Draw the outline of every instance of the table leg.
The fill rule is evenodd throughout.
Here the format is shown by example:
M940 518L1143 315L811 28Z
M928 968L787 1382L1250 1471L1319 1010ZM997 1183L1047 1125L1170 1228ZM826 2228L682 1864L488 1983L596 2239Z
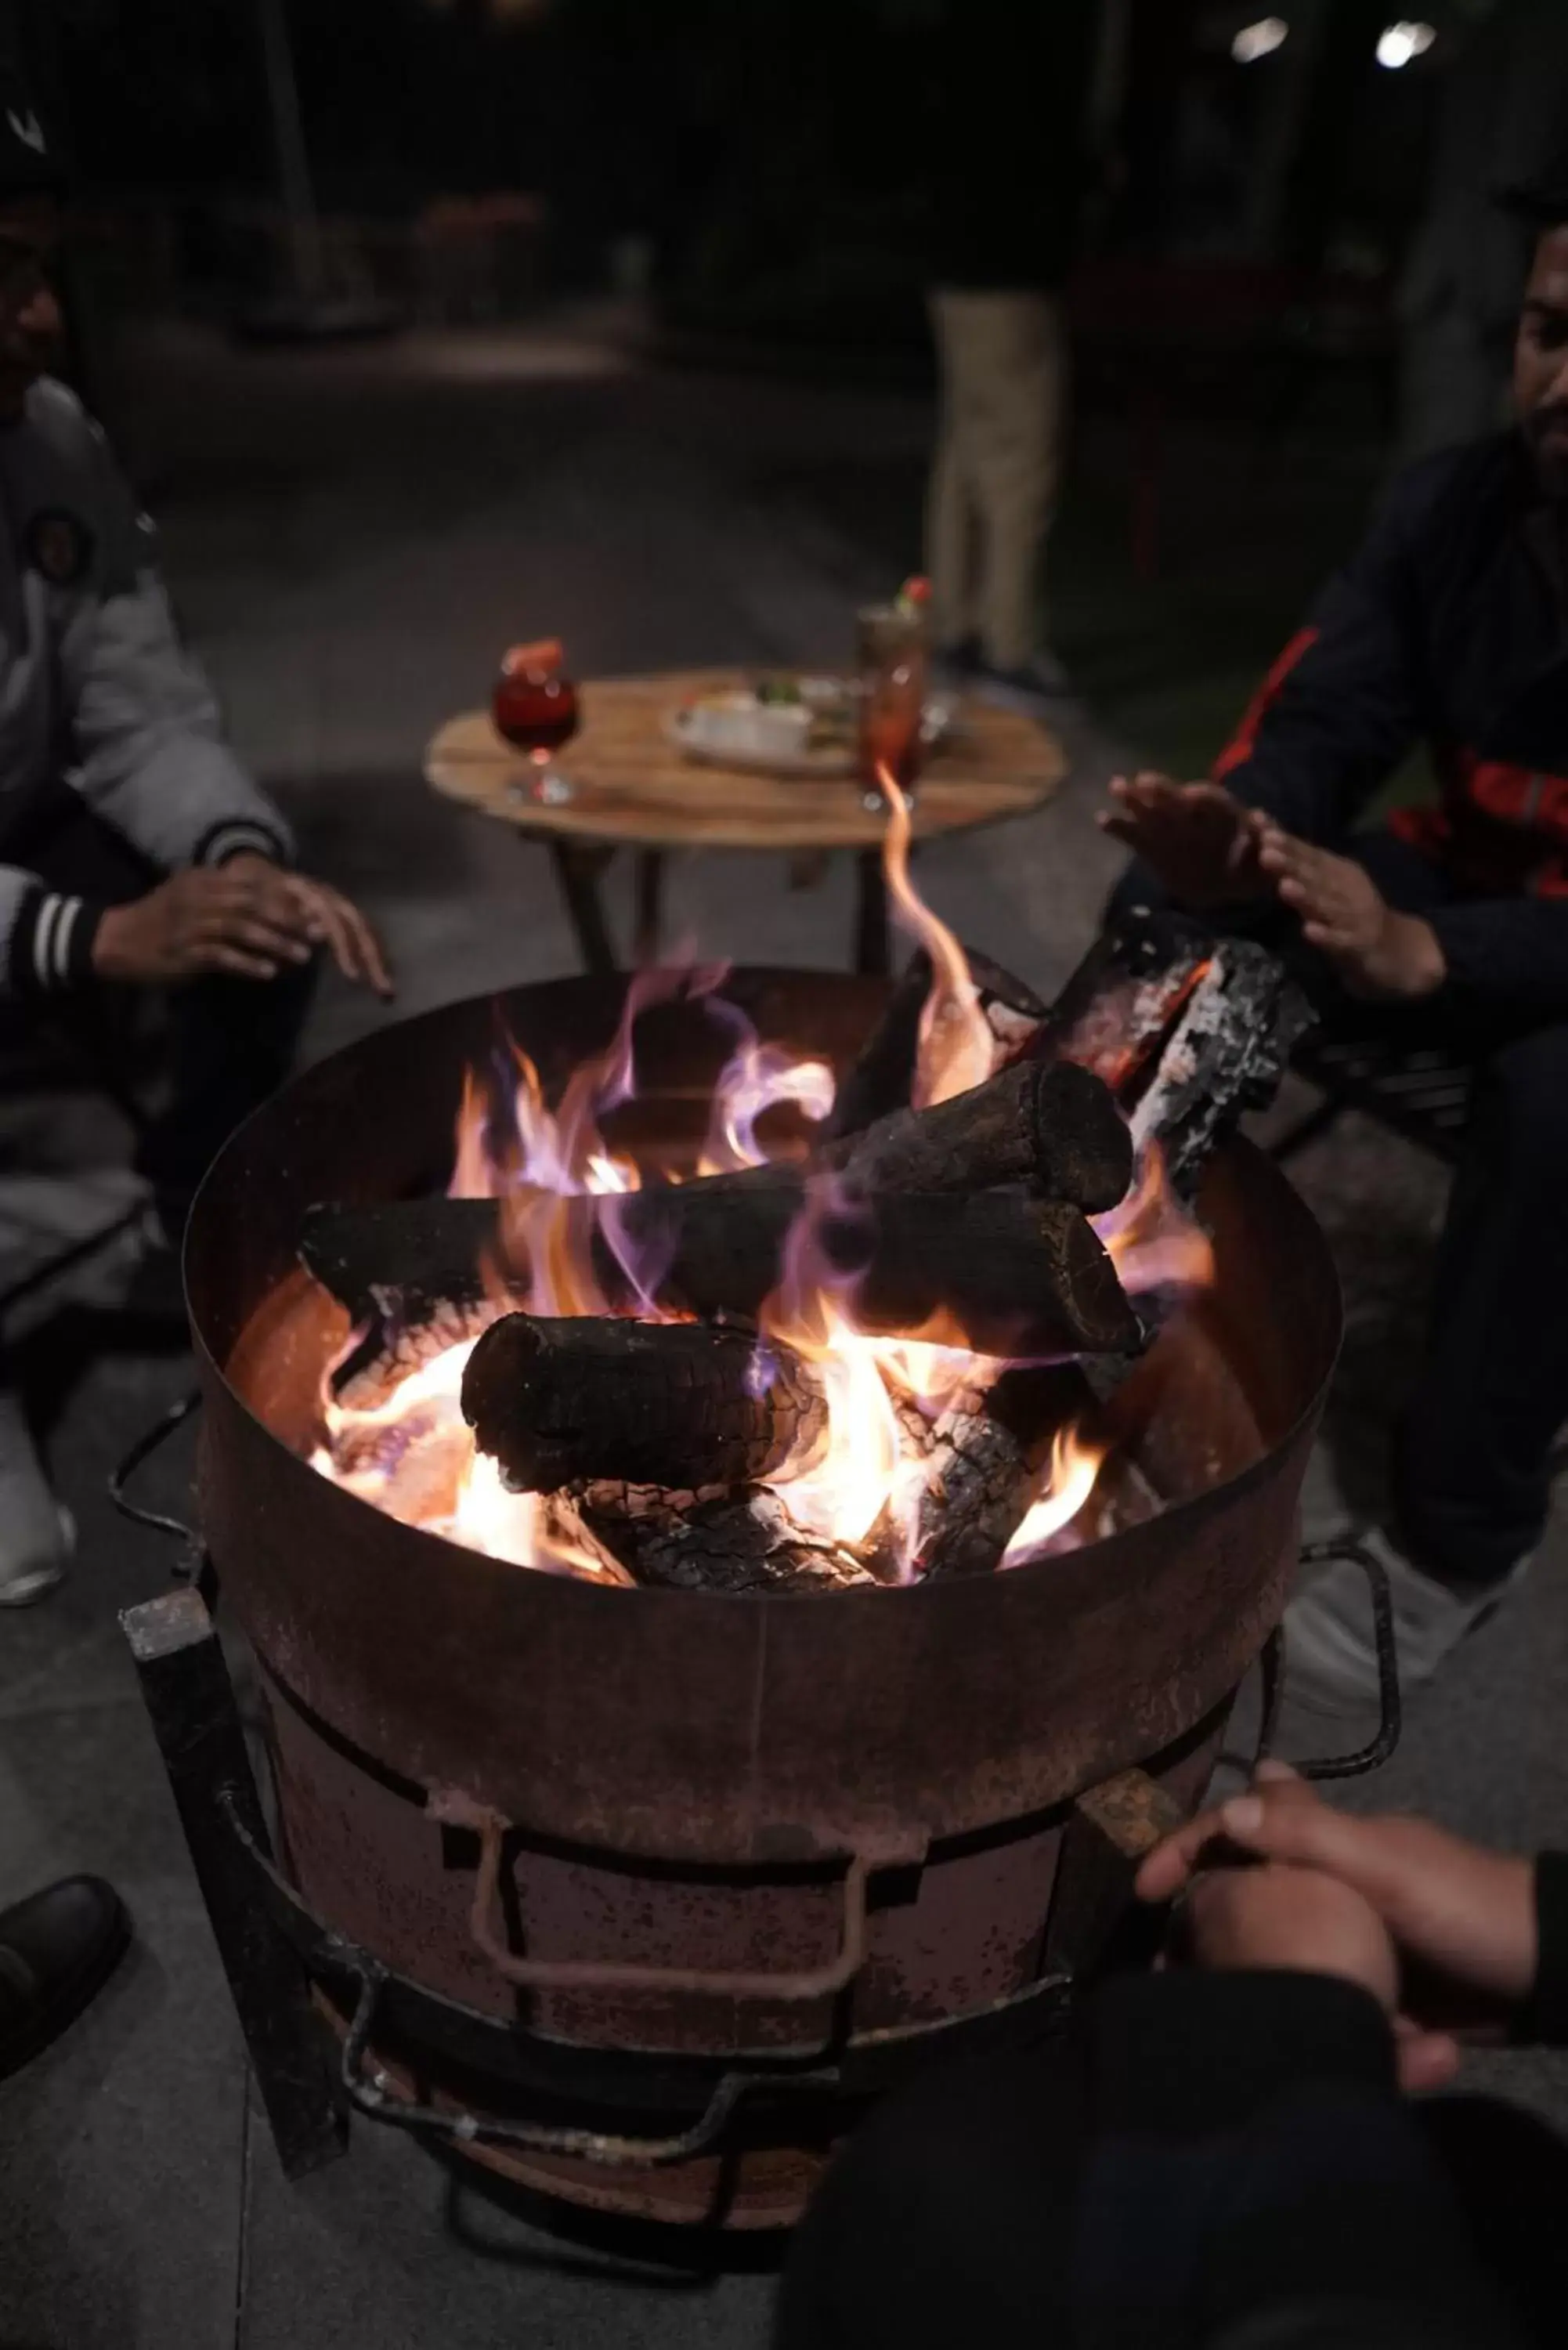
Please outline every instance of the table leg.
M634 949L633 961L639 969L656 964L660 951L662 927L662 889L664 867L664 853L657 848L639 851L636 867Z
M856 969L862 974L886 976L890 970L890 958L888 902L880 850L867 849L857 853L857 907Z
M586 970L595 975L614 974L619 966L607 926L598 888L599 878L610 861L612 851L553 839L550 847L557 879Z

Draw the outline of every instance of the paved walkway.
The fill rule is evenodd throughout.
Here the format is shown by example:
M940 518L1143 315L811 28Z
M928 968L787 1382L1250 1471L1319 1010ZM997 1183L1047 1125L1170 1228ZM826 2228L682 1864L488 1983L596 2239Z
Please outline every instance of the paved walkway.
M909 567L925 415L917 400L640 370L593 320L523 337L421 340L339 354L238 359L188 337L173 342L126 421L164 521L168 560L190 627L223 686L238 743L294 808L314 864L357 889L385 925L402 976L399 1012L570 967L571 947L541 852L423 794L418 748L439 718L483 695L500 646L523 635L561 632L580 673L710 661L841 657L853 604ZM57 1477L82 1525L78 1573L44 1608L0 1624L0 1887L9 1893L72 1866L101 1867L123 1887L139 1922L137 1952L91 2014L58 2048L0 2090L0 2345L6 2350L377 2350L762 2345L771 2289L766 2273L691 2276L551 2236L460 2184L414 2147L360 2126L351 2160L290 2189L256 2118L214 1954L113 1617L161 1584L167 1551L110 1514L103 1479L131 1437L189 1382L186 1361L103 1359L65 1393L53 1442ZM1564 1833L1568 1752L1561 1724L1568 1614L1557 1542L1530 1589L1468 1655L1384 1783L1466 1827L1519 1843ZM1091 816L1115 752L1078 722L1073 785L1041 817L930 853L921 882L960 931L1048 988L1087 941L1112 864ZM1301 1170L1345 1262L1353 1307L1340 1431L1361 1432L1350 1469L1364 1481L1442 1190L1413 1153L1346 1128ZM846 874L793 895L772 861L734 857L678 867L675 908L705 951L810 963L847 960L851 910ZM909 487L909 544L873 547L848 536L813 486L857 463ZM322 1051L380 1016L365 1000L328 983L310 1038ZM1496 2059L1520 2092L1568 2115L1558 2068ZM151 1499L185 1505L189 1453L151 1480Z

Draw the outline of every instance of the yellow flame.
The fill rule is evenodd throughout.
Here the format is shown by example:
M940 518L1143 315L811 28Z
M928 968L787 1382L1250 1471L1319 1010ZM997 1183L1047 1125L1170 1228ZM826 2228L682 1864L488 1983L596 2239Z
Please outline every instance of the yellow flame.
M323 1383L324 1442L313 1457L319 1471L395 1516L518 1565L620 1583L628 1579L561 1496L507 1492L493 1461L478 1454L461 1410L462 1377L481 1324L523 1302L537 1314L600 1314L608 1309L596 1271L585 1195L616 1196L640 1187L639 1167L605 1144L599 1118L633 1090L633 997L612 1045L577 1067L552 1108L534 1061L514 1044L503 1097L472 1072L465 1077L457 1120L452 1194L500 1202L500 1260L486 1270L489 1304L468 1323L469 1336L433 1354L371 1401L345 1405ZM948 1411L973 1412L1002 1367L971 1353L940 1324L900 1337L872 1336L856 1327L851 1294L812 1253L809 1214L792 1235L785 1274L760 1317L763 1337L788 1346L814 1365L827 1400L826 1434L769 1482L797 1527L911 1572L936 1425ZM918 1099L940 1102L986 1079L1000 1055L958 940L916 893L909 876L910 804L887 768L877 775L889 808L885 856L888 884L902 920L928 951L934 977L921 1023ZM732 1006L715 1005L737 1038L715 1091L700 1162L705 1171L736 1170L764 1160L755 1130L763 1113L784 1105L819 1120L832 1105L833 1081L826 1065L760 1042ZM1157 1151L1145 1151L1128 1200L1096 1225L1129 1287L1211 1277L1209 1244L1172 1195ZM1101 1456L1071 1429L1058 1438L1045 1482L1005 1555L1009 1565L1033 1555L1073 1519L1093 1488ZM639 974L645 1003L680 992L680 974Z
M934 974L921 1018L916 1105L934 1105L981 1084L992 1074L996 1056L996 1043L988 1025L961 942L914 889L909 872L912 806L886 764L878 763L875 776L890 810L884 848L884 875L899 920L927 951Z
M1106 1447L1089 1444L1073 1425L1059 1431L1054 1440L1044 1491L1031 1507L1007 1547L1002 1563L1004 1567L1025 1563L1070 1523L1088 1501L1106 1455Z

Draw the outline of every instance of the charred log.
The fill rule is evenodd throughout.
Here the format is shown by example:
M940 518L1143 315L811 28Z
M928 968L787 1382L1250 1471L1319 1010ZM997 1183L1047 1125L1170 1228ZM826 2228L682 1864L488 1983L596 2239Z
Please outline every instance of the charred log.
M1161 1147L1169 1178L1179 1191L1194 1193L1207 1159L1245 1111L1267 1107L1278 1089L1296 1044L1314 1017L1302 992L1275 958L1251 941L1226 941L1217 945L1185 1003L1132 1114L1134 1139L1155 1138Z
M1023 1517L1056 1431L1081 1419L1094 1408L1094 1393L1072 1366L1019 1366L1002 1373L989 1389L944 1414L935 1426L926 1492L922 1495L913 1565L921 1578L993 1572Z
M770 1475L811 1449L826 1429L826 1405L819 1384L800 1358L738 1331L685 1323L656 1324L607 1317L537 1318L517 1313L494 1323L477 1342L464 1372L461 1403L480 1451L496 1459L508 1483L517 1490L548 1492L597 1477L680 1489L737 1488Z
M1069 1061L1093 1072L1120 1096L1154 1060L1214 949L1213 936L1185 916L1163 910L1138 910L1101 933L1064 986L1051 1011L1026 1046L1027 1057L1046 1062Z
M1132 1178L1133 1156L1130 1136L1112 1095L1096 1075L1067 1062L1051 1067L1023 1061L937 1106L895 1113L818 1153L815 1162L868 1193L966 1191L1020 1183L1047 1199L1066 1201L1090 1212L1105 1211L1123 1199Z
M966 1198L939 1194L888 1194L826 1207L815 1233L830 1268L853 1287L853 1310L861 1327L878 1333L911 1334L934 1322L978 1353L1038 1358L1137 1350L1143 1330L1100 1242L1079 1210L1067 1204L994 1191ZM586 1196L562 1203L567 1243L586 1250L607 1301L632 1313L646 1300L705 1320L753 1319L782 1280L787 1239L807 1199L802 1176L779 1169L762 1180L724 1178L603 1199ZM410 1322L427 1303L469 1304L484 1295L483 1264L497 1253L501 1234L494 1202L436 1201L311 1211L301 1253L306 1268L358 1315L392 1305ZM637 1265L647 1296L623 1268Z
M631 1518L583 1513L598 1543L611 1550L636 1583L653 1587L725 1593L785 1594L836 1591L875 1586L870 1572L841 1547L804 1535L792 1524L781 1503L770 1492L762 1491L700 1506L691 1512L657 1511Z

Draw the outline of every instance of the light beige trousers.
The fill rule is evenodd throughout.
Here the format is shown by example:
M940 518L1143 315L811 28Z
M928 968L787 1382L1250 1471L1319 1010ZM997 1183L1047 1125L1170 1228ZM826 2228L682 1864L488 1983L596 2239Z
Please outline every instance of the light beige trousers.
M975 292L936 289L929 299L941 383L940 423L926 510L926 559L932 588L932 639L940 647L978 633L986 660L1004 669L1021 666L1042 646L1043 556L1055 503L1066 395L1066 347L1060 304L1053 295L1036 291Z

